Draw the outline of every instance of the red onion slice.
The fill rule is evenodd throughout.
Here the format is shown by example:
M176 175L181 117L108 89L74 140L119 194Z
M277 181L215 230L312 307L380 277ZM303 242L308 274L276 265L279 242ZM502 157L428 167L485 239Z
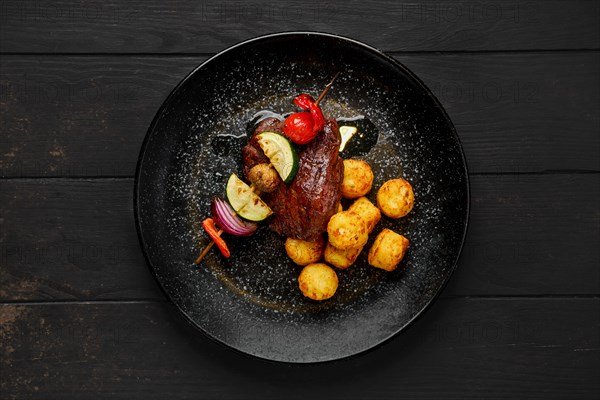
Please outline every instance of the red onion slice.
M211 201L211 211L213 219L218 226L224 231L236 236L247 236L252 234L258 229L258 224L242 220L235 212L228 202L220 198L216 197Z

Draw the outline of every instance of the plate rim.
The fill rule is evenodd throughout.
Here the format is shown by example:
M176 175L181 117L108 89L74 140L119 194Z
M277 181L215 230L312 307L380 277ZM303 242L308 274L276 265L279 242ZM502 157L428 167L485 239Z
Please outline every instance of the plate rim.
M446 110L438 99L419 77L399 61L374 47L354 39L342 35L317 31L283 31L253 37L236 43L218 52L195 67L173 88L157 110L146 132L140 148L135 171L133 190L133 203L134 219L138 240L147 266L161 291L168 301L187 322L209 339L230 350L248 357L273 363L299 365L332 363L357 357L375 350L406 331L425 313L440 296L458 267L458 262L464 248L471 215L471 186L468 166L463 146L456 129ZM304 361L281 360L265 357L247 352L232 346L210 334L173 300L156 273L156 268L150 259L143 236L140 217L140 199L139 184L143 161L152 133L167 107L172 101L175 95L186 82L201 69L221 56L238 48L258 41L287 36L321 36L345 41L360 47L389 62L409 76L426 94L433 101L436 108L441 112L444 119L451 129L453 137L458 145L464 171L466 191L466 204L464 226L460 242L460 247L442 283L436 290L434 294L420 310L402 326L384 338L357 352L339 357L324 360Z

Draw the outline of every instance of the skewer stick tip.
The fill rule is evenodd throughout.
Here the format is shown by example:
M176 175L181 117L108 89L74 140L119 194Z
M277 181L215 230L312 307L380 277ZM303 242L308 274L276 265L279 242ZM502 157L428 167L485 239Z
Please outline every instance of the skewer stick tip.
M341 71L338 71L333 77L330 82L326 85L324 89L319 96L315 102L316 105L317 103L317 106L320 102L325 96L335 81L339 75Z

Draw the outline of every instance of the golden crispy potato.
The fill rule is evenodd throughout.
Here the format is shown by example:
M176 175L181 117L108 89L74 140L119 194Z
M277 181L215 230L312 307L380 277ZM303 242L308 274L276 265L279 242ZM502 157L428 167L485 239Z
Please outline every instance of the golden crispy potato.
M377 205L380 209L382 213L391 218L399 218L404 216L412 210L414 203L414 195L412 187L406 180L400 178L390 180L384 183L377 193Z
M329 263L336 267L341 269L345 269L349 267L353 264L363 248L362 246L357 248L352 248L344 250L337 249L329 243L327 243L324 253L324 260Z
M325 242L323 237L321 235L318 240L314 242L310 242L298 239L286 238L285 247L286 252L293 262L303 266L317 261L322 257Z
M384 228L377 236L369 252L368 259L369 264L375 267L389 271L395 270L400 262L403 258L409 245L409 240L403 236L391 230Z
M300 289L305 297L315 300L324 300L333 296L337 289L338 285L338 277L334 270L326 264L322 263L311 263L304 267L300 274L298 279Z
M365 197L359 197L348 209L348 211L351 211L359 215L366 222L367 226L368 233L372 232L375 226L381 218L381 213L379 209L370 201Z
M366 222L357 214L351 211L342 211L342 212L334 214L329 221L327 227L329 242L335 247L342 250L352 248L356 248L364 246L368 239L368 234Z
M373 173L371 168L368 163L362 160L350 159L343 160L344 166L344 175L341 187L342 197L350 199L357 198L365 195L371 191L373 180Z
M340 201L338 204L337 211L338 213L343 211L343 207Z

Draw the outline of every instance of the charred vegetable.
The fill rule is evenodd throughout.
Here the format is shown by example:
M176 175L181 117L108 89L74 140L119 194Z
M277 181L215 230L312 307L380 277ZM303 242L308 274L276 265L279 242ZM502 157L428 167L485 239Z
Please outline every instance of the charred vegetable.
M248 236L254 233L259 226L255 223L242 220L235 212L233 208L224 200L220 198L214 198L211 204L211 211L212 217L215 222L223 231L236 236Z
M293 146L287 138L275 132L264 132L257 136L258 142L265 154L269 159L281 178L286 183L290 183L296 175L299 165L298 156Z
M245 183L234 174L231 174L226 187L227 198L230 204L237 214L246 219L252 221L259 221L263 220L273 213L272 212L268 205L262 201L260 197Z
M269 193L275 190L281 181L277 172L271 164L262 163L256 165L249 170L248 174L248 178L254 187L261 192Z

